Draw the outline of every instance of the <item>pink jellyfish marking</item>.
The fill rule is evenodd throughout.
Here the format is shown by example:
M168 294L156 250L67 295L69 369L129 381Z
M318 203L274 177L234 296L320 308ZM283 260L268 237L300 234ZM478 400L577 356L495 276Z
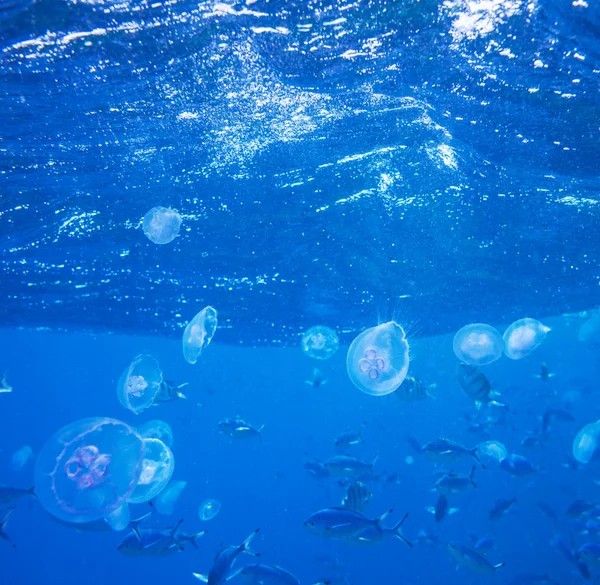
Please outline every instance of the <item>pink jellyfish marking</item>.
M65 464L64 469L66 475L75 482L78 489L87 489L99 485L103 480L107 472L111 457L107 454L101 454L96 446L92 445L83 447L79 447Z
M367 348L364 352L365 357L360 359L358 363L358 366L361 372L367 374L369 378L373 380L379 378L379 372L385 368L385 362L383 358L377 356L377 350L374 348Z

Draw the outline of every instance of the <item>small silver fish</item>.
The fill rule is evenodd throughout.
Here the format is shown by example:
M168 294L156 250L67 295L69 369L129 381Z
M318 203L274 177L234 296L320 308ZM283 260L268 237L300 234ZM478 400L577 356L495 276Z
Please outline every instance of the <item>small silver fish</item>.
M370 519L359 512L343 507L331 507L319 511L311 515L304 523L304 527L310 532L319 536L331 538L345 538L350 537L366 529L375 527L381 529L381 523L393 510L387 511L378 518L374 519Z
M544 382L547 382L548 380L556 375L555 373L551 373L546 363L542 361L541 368L541 369L539 374L535 374L534 376Z
M319 388L328 382L328 381L323 374L318 368L314 368L313 371L311 380L305 380L305 383L315 388Z
M471 547L454 542L450 542L447 546L447 550L457 563L462 566L473 572L483 574L493 574L506 564L503 562L493 565L477 551Z
M0 377L0 393L9 393L13 391L13 387L8 384L6 374L5 374L1 376Z
M394 393L400 399L406 402L411 402L422 401L431 398L435 398L431 391L437 387L437 384L426 385L420 380L410 376L407 376L399 387Z
M183 520L180 520L174 528L166 530L134 528L131 533L127 535L117 548L123 554L130 557L161 556L167 556L180 551L184 550L183 544L189 542L197 549L197 539L204 535L204 531L191 535L180 532L180 526Z
M172 382L165 380L163 380L160 385L158 392L154 400L155 404L159 402L161 403L175 401L183 399L187 400L188 398L180 389L185 387L190 384L188 382L176 385Z
M501 498L496 501L489 514L489 520L493 522L498 520L502 518L510 509L513 505L517 501L516 498L506 499Z
M468 457L476 460L478 464L482 464L477 454L477 447L471 449L467 448L460 444L445 438L439 438L423 446L422 451L426 453L431 460L438 462L454 462L462 458Z
M225 434L234 439L248 439L261 438L264 425L258 428L254 427L237 416L236 418L232 419L228 418L223 420L218 423L219 429Z
M215 558L211 569L208 576L198 573L192 573L195 578L209 585L222 585L236 575L233 571L233 565L238 556L244 553L260 556L249 548L250 542L259 531L258 529L253 532L238 546L233 546L227 547L218 552Z
M438 479L435 484L435 489L442 494L448 495L464 491L472 485L473 487L477 487L473 479L473 475L476 468L474 465L469 476L463 474L453 473L449 473L445 474Z
M516 477L525 477L536 472L536 470L528 460L524 457L514 453L512 453L500 461L499 467Z
M345 495L341 503L342 507L350 509L358 512L363 513L369 502L372 496L372 494L366 486L361 481L356 481L349 486Z
M30 496L37 497L34 490L34 486L28 489L17 488L5 485L0 485L0 505L9 504L16 501L25 496Z
M454 508L448 507L448 501L446 495L443 493L441 493L436 503L435 507L427 507L426 510L434 515L436 523L440 523L447 515L451 515L456 513L460 510L458 508Z
M250 585L300 585L298 579L291 574L280 567L276 566L261 564L248 564L240 570L239 575Z
M360 444L365 442L362 434L365 424L364 422L358 431L354 431L348 430L339 435L335 440L335 446L342 448Z
M9 519L16 507L12 507L6 511L6 513L0 521L0 538L8 542L14 549L16 546L12 540L5 531Z
M330 475L342 476L343 477L359 476L367 472L371 472L378 458L376 456L371 463L364 462L354 457L345 455L339 455L330 458L323 463L323 466Z

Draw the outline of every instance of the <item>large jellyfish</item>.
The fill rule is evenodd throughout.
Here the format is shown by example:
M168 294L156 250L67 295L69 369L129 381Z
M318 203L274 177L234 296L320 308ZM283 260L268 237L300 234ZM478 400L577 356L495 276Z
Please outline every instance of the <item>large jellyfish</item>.
M581 463L587 464L591 461L595 454L598 442L598 437L600 433L600 420L593 423L587 424L579 431L574 440L572 449L574 458Z
M125 503L137 484L142 467L144 449L143 440L132 428L120 421L108 418L87 418L65 426L46 442L37 459L34 473L36 494L45 509L60 520L75 523L83 523L109 517Z
M138 414L153 404L155 398L161 387L163 379L163 374L157 361L151 355L140 355L134 359L128 368L124 371L119 380L117 386L117 393L119 400L124 407Z
M302 349L305 354L312 358L322 360L329 359L335 354L339 347L339 339L335 331L328 327L324 326L313 326L303 334L301 342Z
M173 454L167 445L160 440L155 438L143 439L144 447L142 466L137 485L127 500L132 503L141 503L149 501L155 497L163 490L170 480L175 466L175 462Z
M535 319L525 318L514 322L508 327L503 336L504 346L504 352L507 357L514 360L522 359L532 353L544 340L550 328Z
M364 331L356 337L350 346L347 355L347 371L352 382L364 393L376 396L386 395L395 391L406 377L409 365L409 347L403 328L393 320Z
M210 343L217 327L217 312L213 307L207 306L194 317L187 325L183 335L183 350L184 358L191 364L195 363L202 352Z
M170 448L173 446L173 432L169 424L160 420L151 420L138 427L138 434L143 438L155 438L160 440Z
M501 357L504 345L501 335L496 329L489 325L480 323L463 326L456 334L453 341L453 349L455 354L461 362L471 365L480 366L492 363Z
M155 244L166 244L171 242L179 235L182 219L178 212L168 208L158 206L151 209L147 212L143 219L142 227L145 235Z

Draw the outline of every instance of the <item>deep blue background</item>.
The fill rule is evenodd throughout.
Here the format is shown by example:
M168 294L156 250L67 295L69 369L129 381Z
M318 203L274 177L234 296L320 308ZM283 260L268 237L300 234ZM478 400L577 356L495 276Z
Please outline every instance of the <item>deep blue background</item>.
M345 347L328 362L319 363L330 382L318 390L304 384L314 365L298 348L260 349L231 348L215 342L195 367L184 362L179 342L154 338L83 335L1 330L2 365L6 365L14 393L0 395L4 422L0 428L0 482L26 487L32 483L32 466L16 474L9 467L13 451L27 443L38 453L45 440L63 425L87 416L111 416L133 425L158 417L170 423L174 430L175 478L189 482L172 517L154 517L149 525L170 526L183 517L186 531L208 530L197 552L191 548L168 558L125 558L116 549L121 535L78 533L54 523L33 499L21 500L7 528L18 549L0 543L3 584L98 584L117 579L119 583L193 583L190 571L206 572L221 545L237 544L256 528L262 529L254 544L263 562L278 564L295 573L302 583L312 583L331 576L318 559L326 555L348 572L348 583L436 583L461 584L491 582L508 583L517 573L549 573L559 583L583 583L576 571L550 543L557 533L578 546L587 541L564 517L564 511L576 497L596 498L597 465L567 470L573 438L581 425L597 419L597 347L576 341L582 318L549 320L552 332L534 355L516 363L504 357L484 370L515 413L512 426L492 430L493 437L504 442L508 449L526 455L539 470L532 478L513 478L493 466L475 471L478 488L449 499L460 511L437 526L424 508L435 504L434 463L412 451L406 439L409 434L423 443L444 435L473 447L479 440L467 432L464 416L475 409L455 381L451 336L427 338L413 334L411 373L429 383L438 383L435 400L406 404L393 395L379 398L364 395L352 386L345 371ZM377 454L376 473L398 473L398 484L381 481L368 483L374 495L367 510L372 517L394 507L390 525L409 511L404 534L413 541L420 530L432 531L439 539L439 545L417 545L411 550L395 538L365 549L307 534L301 523L314 511L340 502L344 492L334 480L313 479L302 466L308 458L325 459L336 453L333 440L347 428L357 428L365 421L365 444L355 448L354 453L370 461ZM131 358L139 352L152 352L170 379L190 382L187 401L161 405L136 416L121 408L116 396L116 380ZM456 570L444 546L451 539L468 542L470 533L495 536L497 549L489 554L492 561L508 563L494 578ZM546 405L569 407L577 422L555 422L541 444L527 451L519 445L526 432L539 428L541 414ZM262 442L232 442L218 431L217 421L235 414L264 429ZM219 515L205 525L197 519L197 505L208 496L223 503ZM498 497L519 499L507 516L491 527L488 512ZM533 377L543 359L557 375L545 384ZM539 500L553 506L559 518L556 526L535 506ZM451 466L456 471L470 471L469 460ZM404 462L407 455L416 457L413 466Z

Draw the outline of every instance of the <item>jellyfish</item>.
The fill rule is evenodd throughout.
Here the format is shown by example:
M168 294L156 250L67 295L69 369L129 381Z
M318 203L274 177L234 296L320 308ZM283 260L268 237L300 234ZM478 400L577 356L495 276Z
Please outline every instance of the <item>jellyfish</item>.
M127 502L123 502L120 506L105 517L106 523L115 531L121 531L125 529L129 526L131 519L130 509Z
M119 400L124 407L138 414L153 404L154 400L160 389L163 379L162 372L158 363L151 355L140 355L134 359L128 368L124 371L119 380L117 386L117 393Z
M136 487L142 467L142 459L144 452L143 440L133 429L123 422L108 418L87 418L75 422L62 428L46 442L37 458L34 474L35 482L35 492L44 508L59 520L74 523L84 523L108 517L126 501Z
M544 340L550 328L535 319L528 318L524 318L513 323L508 327L503 336L504 346L504 352L507 357L514 360L522 359L532 353Z
M183 335L183 351L184 357L189 364L194 364L202 353L210 343L214 335L217 325L217 312L213 307L207 306L194 317L187 325Z
M11 466L13 470L17 471L21 471L28 463L33 457L33 451L31 447L26 445L19 449L13 454L11 462Z
M205 499L200 505L198 511L198 515L201 521L208 521L215 517L219 512L221 507L221 503L214 499Z
M376 396L381 396L394 392L400 385L407 375L409 364L409 347L403 328L393 320L364 331L356 337L350 346L347 356L347 371L352 382L364 393Z
M486 365L495 361L501 357L504 345L501 335L496 329L489 325L480 323L463 326L456 334L453 341L453 349L455 354L461 362L471 365L478 366Z
M302 336L301 345L303 352L308 356L315 359L323 360L331 358L335 354L339 347L339 339L335 331L325 326L314 326L307 330Z
M491 440L479 444L477 448L477 453L480 458L492 460L496 462L499 462L506 458L508 454L506 447L500 442L495 440Z
M171 449L173 445L173 433L169 424L160 420L151 420L138 427L138 434L143 438L155 438L161 441Z
M143 503L151 500L159 494L163 490L170 480L174 469L175 463L173 454L167 445L160 440L155 438L147 438L143 439L144 447L144 453L142 461L142 466L137 485L127 501L131 503Z
M586 425L578 432L573 443L573 455L575 459L581 463L588 464L592 459L597 449L598 437L600 433L600 420Z
M162 491L156 500L155 505L157 512L162 515L171 515L178 500L187 483L186 481L178 480L174 480Z
M158 206L151 209L147 212L143 219L142 227L145 235L155 244L166 244L171 242L179 235L182 219L178 212L168 208Z

